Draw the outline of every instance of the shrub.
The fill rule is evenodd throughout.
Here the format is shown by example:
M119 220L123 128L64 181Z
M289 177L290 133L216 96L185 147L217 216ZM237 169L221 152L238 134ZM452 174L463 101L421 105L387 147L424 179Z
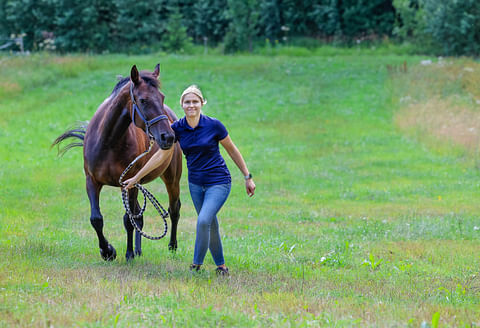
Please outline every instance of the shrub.
M4 29L3 35L8 36L12 34L17 35L21 35L25 34L24 43L25 50L38 50L38 43L43 40L42 32L47 31L52 31L55 25L52 18L55 17L55 8L57 4L56 0L49 1L47 0L24 0L22 1L0 1L0 6L3 7L0 12L3 11L0 27Z
M404 43L411 43L417 50L417 52L424 53L434 53L438 52L439 46L433 39L430 33L427 32L426 25L427 24L425 12L422 4L417 0L394 0L393 3L397 14L393 33L397 40Z
M341 32L340 19L340 12L338 4L338 0L324 0L313 6L314 9L311 14L316 24L318 29L322 35L327 36L333 36Z
M193 6L193 25L190 29L190 34L194 36L196 42L204 43L204 37L206 37L209 44L217 45L216 44L222 41L228 26L228 21L226 13L227 4L227 0L197 0Z
M340 22L342 34L351 38L357 38L361 36L374 34L379 35L391 35L395 18L393 5L391 0L343 0L340 8L339 8L341 16Z
M228 17L230 21L224 40L225 44L225 52L229 53L248 50L252 53L253 47L253 40L257 33L257 25L259 13L257 9L258 5L257 0L228 0Z
M436 53L446 55L478 55L480 50L480 2L476 0L394 0L394 5L398 15L395 28L394 33L400 40L414 43L421 51L429 53Z
M162 48L169 52L185 52L191 45L191 38L187 34L187 28L182 25L182 21L183 17L178 7L179 6L173 6L166 25L166 30L163 38L162 39Z
M165 29L166 17L160 14L166 11L166 6L165 1L159 0L152 0L147 2L134 0L115 0L118 10L118 16L116 19L114 27L111 31L112 35L112 40L116 40L112 45L114 50L126 51L136 53L142 53L154 51L159 44Z
M448 0L421 0L424 6L426 25L426 31L440 44L445 55L478 55L480 50L480 2L477 0L458 0L454 1Z

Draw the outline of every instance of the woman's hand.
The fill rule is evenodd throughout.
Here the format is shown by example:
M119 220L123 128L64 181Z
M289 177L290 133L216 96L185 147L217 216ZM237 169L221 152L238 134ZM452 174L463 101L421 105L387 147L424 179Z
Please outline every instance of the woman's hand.
M127 190L128 190L134 187L137 182L138 182L135 176L131 178L124 181L123 183L123 187Z
M245 183L246 183L246 191L248 196L252 197L254 195L256 186L255 187L255 182L254 184L253 179L249 178L251 179L247 179Z
M152 171L156 169L161 169L162 174L168 166L173 155L175 146L173 146L167 150L158 149L152 156L139 172L133 177L124 181L122 187L128 190L134 187L134 185L147 175Z

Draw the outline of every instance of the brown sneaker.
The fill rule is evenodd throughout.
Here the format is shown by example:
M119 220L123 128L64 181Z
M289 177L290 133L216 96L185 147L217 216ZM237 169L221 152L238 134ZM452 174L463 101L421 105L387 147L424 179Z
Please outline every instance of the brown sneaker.
M190 271L192 272L196 272L200 271L201 265L193 264L191 264L190 267Z

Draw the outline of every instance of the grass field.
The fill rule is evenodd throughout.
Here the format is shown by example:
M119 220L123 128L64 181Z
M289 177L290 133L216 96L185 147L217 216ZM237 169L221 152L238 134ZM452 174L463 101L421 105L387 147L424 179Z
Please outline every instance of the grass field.
M436 109L452 101L475 116L478 111L475 102L465 100L475 89L471 80L453 80L441 86L434 84L450 71L419 66L422 57L328 50L302 56L152 56L57 56L0 57L0 321L0 326L67 326L104 327L182 326L257 327L377 326L396 327L480 326L480 178L476 148L435 134L435 126L450 122L452 115L432 122L427 130L421 117L435 117ZM160 61L162 86L168 104L181 116L178 98L182 90L191 83L199 84L208 100L205 113L224 122L255 176L257 191L253 199L246 197L241 173L226 156L234 180L231 196L219 215L226 260L232 273L230 279L216 278L212 260L208 253L205 272L193 277L187 268L193 257L195 214L188 192L186 172L182 180L182 204L178 250L174 255L167 250L167 240L144 242L144 255L127 264L125 260L126 240L119 189L106 187L100 196L106 236L119 252L115 262L103 262L98 252L96 235L90 224L81 151L75 148L60 159L49 145L61 133L77 121L89 120L102 100L109 95L119 74L128 75L132 65L151 70ZM151 234L162 230L150 207L145 230ZM155 181L149 187L164 205L167 200L163 185ZM387 70L386 66L400 68L406 60L408 73ZM432 111L418 117L414 114L419 105ZM466 64L459 60L453 62L459 73ZM424 105L434 98L437 105Z

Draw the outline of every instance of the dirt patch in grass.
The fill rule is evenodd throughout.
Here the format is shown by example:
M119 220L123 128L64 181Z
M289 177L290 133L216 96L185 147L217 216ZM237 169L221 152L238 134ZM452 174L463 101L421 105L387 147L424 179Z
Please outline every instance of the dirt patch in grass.
M20 93L22 90L21 86L17 83L16 82L12 82L4 81L5 82L0 82L0 99L7 96L11 97L13 95Z
M480 112L471 109L463 106L454 104L452 100L446 99L433 98L424 103L417 104L413 104L400 110L395 116L395 122L397 126L406 131L416 130L417 134L430 136L441 139L446 142L450 142L463 147L471 151L477 151L480 139Z
M470 60L441 60L427 65L416 65L406 73L396 73L391 75L394 101L398 101L399 110L394 114L394 124L406 133L435 148L456 148L471 153L477 152L480 139L480 74L480 65Z

